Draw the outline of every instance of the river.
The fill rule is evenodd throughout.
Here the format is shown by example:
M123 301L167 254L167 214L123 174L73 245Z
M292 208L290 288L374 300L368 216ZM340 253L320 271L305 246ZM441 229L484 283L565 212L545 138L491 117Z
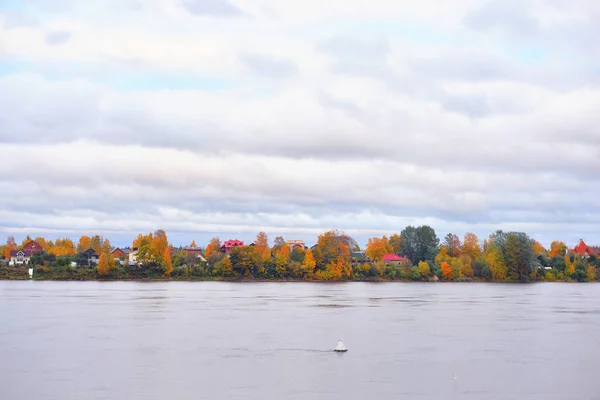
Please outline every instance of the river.
M467 283L351 283L331 284L303 283L145 282L72 282L0 281L0 400L25 399L258 399L262 400L323 399L372 399L583 400L600 399L600 284L541 283L532 285ZM341 337L350 351L341 354L330 351Z

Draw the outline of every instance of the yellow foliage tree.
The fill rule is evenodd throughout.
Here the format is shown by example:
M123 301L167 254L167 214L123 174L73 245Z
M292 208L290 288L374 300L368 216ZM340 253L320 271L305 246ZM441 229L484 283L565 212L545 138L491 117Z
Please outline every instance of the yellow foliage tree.
M535 240L533 240L533 249L536 256L547 254L547 252L546 250L541 243Z
M381 237L383 238L372 238L368 239L367 248L365 253L371 260L375 262L382 261L385 254L389 254L393 252L392 246L386 236Z
M596 280L597 272L596 268L592 265L590 265L588 264L586 268L586 279L589 281L594 281Z
M49 247L47 241L42 237L36 237L35 239L35 243L36 242L42 246L42 249L47 251Z
M464 235L463 243L461 250L461 254L469 256L473 260L477 260L481 256L482 252L481 246L480 246L478 237L474 234L469 232Z
M570 256L569 255L565 255L564 257L565 263L565 275L569 277L571 277L575 272L575 261L571 262Z
M434 260L437 265L441 265L442 262L449 262L452 258L449 256L447 248L443 245L440 245L440 250L436 256Z
M288 245L286 244L284 244L278 249L276 253L276 257L280 257L282 259L280 260L285 260L285 262L289 262L290 258L290 249Z
M107 276L110 271L110 266L106 254L102 253L99 258L98 269L98 273L103 276Z
M194 247L193 248L197 247L197 245L195 241L196 240L192 240L191 245L190 243L190 247Z
M429 264L425 261L420 261L418 264L418 270L421 277L426 278L430 276L431 274L430 268Z
M493 279L498 280L502 280L506 279L507 273L507 268L501 250L497 247L491 244L487 252L486 251L485 262L489 267L492 274Z
M306 251L305 257L303 262L303 266L306 272L310 275L312 275L316 266L316 262L311 249L310 249Z
M53 254L58 257L59 256L72 255L76 254L76 250L74 245L71 239L67 238L57 238L53 246L49 248L48 253Z

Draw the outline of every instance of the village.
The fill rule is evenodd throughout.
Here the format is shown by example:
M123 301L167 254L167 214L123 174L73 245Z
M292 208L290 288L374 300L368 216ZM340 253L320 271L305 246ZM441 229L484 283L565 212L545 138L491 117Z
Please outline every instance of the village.
M238 239L229 239L222 242L216 237L203 248L193 241L190 245L176 247L168 243L166 233L161 230L145 235L139 235L130 246L119 247L111 246L109 240L96 235L92 237L83 236L76 245L69 239L57 239L54 243L43 238L26 238L19 247L11 238L2 249L3 263L8 267L39 266L42 273L54 267L93 268L101 275L121 276L129 271L148 271L161 272L164 276L238 278L344 280L386 279L393 280L547 280L596 280L600 246L590 246L583 240L569 248L564 242L554 241L547 251L539 242L529 238L524 234L497 232L481 243L475 235L466 233L463 241L456 234L448 234L441 244L431 227L408 227L399 235L369 239L365 249L361 249L354 239L338 231L329 231L319 236L316 244L309 246L302 240L277 237L271 247L264 232L259 233L256 240L248 244ZM418 236L415 232L427 233Z

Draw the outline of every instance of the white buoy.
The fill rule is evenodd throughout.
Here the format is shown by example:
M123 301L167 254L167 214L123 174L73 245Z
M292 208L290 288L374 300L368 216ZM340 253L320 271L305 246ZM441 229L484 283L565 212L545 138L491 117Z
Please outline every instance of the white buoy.
M29 268L28 272L29 274L30 280L33 276L33 268Z
M339 352L346 352L347 350L347 349L343 343L343 339L340 339L337 344L334 350L334 351Z

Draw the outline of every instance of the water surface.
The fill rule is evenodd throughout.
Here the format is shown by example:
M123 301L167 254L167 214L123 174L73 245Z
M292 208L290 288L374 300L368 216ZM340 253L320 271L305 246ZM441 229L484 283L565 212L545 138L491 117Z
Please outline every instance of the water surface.
M291 283L157 282L74 282L0 281L0 400L9 399L375 399L463 399L492 400L529 399L600 400L600 286L596 284L481 284L355 283L333 284ZM349 351L341 355L330 351L342 336Z

